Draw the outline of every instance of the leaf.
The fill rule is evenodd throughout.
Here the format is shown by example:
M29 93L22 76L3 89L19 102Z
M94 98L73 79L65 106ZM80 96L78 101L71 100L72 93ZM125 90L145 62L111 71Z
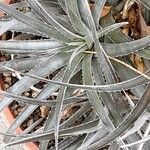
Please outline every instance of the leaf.
M140 130L147 120L149 120L150 113L146 111L142 114L141 113L141 117L140 115L139 118L135 121L134 126L130 129L122 136L121 137L120 139L123 139L136 132L139 130Z
M149 70L145 73L144 77L140 72L141 75L125 81L123 81L119 83L110 84L104 85L87 85L73 84L69 83L61 82L50 80L40 77L27 73L17 72L20 73L22 75L28 76L32 78L33 78L46 82L48 82L63 86L74 88L79 88L89 90L93 90L103 92L114 92L124 90L135 88L137 86L143 85L149 82L148 76L150 72L150 70ZM12 68L11 71L13 71Z
M88 102L86 102L86 104L82 106L81 107L77 112L74 112L76 113L72 115L74 116L70 116L69 119L68 119L61 124L60 127L61 128L65 128L66 126L68 127L72 125L74 121L82 115L84 111L86 111L87 108L88 110L90 106ZM44 131L47 131L51 129L52 125L51 121L53 117L55 121L55 117L51 116L53 115L48 115L50 116L48 117L46 123L44 127ZM78 78L80 82L81 81L79 76L80 74L80 70L78 73L78 69L77 71L76 69L77 73L75 72L73 77L72 77L70 81L72 83L73 81L78 84ZM40 144L40 149L43 150L45 149L46 150L49 142L49 140L45 140L47 141L41 141ZM68 93L68 90L66 96L67 98L68 96L69 100L72 95L72 91L73 93L74 89L70 89ZM63 107L67 107L68 106L69 109L71 105L74 105L72 104L74 103L70 104L71 101L68 104L69 104L69 105L65 106ZM77 101L73 101L76 103L77 103L78 99L75 100ZM63 105L65 105L65 98L64 101ZM59 142L58 147L60 147L60 143ZM73 140L72 138L71 142ZM61 144L63 142L62 140ZM67 146L66 143L65 146ZM79 68L81 69L80 66ZM69 144L68 142L67 144ZM63 120L63 117L62 118Z
M99 42L98 35L97 33L95 24L90 10L89 5L87 0L83 0L85 1L80 1L80 9L82 12L82 16L89 28L91 29L93 37L94 43L94 49L97 53L101 66L100 66L102 69L105 75L107 83L111 83L115 81L115 72L112 65L111 64L111 63L106 54L103 48ZM85 17L84 15L85 13L86 15ZM82 11L81 9L82 6ZM84 14L83 13L84 11Z
M85 36L85 35L89 35L90 37L90 31L88 27L87 27L81 19L78 8L77 4L77 0L71 1L72 0L68 0L64 1L66 2L67 13L71 22L73 27L77 32L78 33Z
M139 15L139 21L141 32L141 37L144 37L150 35L150 26L147 25L144 19L140 8L138 9Z
M85 113L91 108L91 104L88 102L86 102L79 110L68 119L60 125L61 130L62 129L70 126L74 126L74 121L77 120ZM77 136L72 136L72 138L68 137L66 138L61 142L60 142L58 146L59 146L59 149L63 148L61 147L66 148L71 143L78 138L78 136L76 137ZM93 120L93 117L91 120L87 117L84 122L81 123L83 123L88 122ZM53 150L56 148L54 146Z
M0 46L2 52L5 51L3 52L10 53L20 53L25 54L32 53L37 51L38 48L39 51L44 48L46 50L50 49L54 49L52 50L59 48L57 49L64 47L64 44L60 42L53 40L23 40L25 41L21 40L14 40L12 41L1 41Z
M120 23L113 24L109 26L99 30L97 32L99 38L103 36L108 34L110 32L121 27L122 26L126 24L125 22L123 23L124 22ZM87 45L92 45L93 41L92 37L91 39L91 34L90 34L86 36L85 39L85 41L89 44ZM107 51L107 48L106 49Z
M69 128L68 128L61 130L60 131L60 136L62 137L74 135L79 135L81 134L93 132L98 130L102 127L99 123L99 121L97 118L96 120L85 123L84 124ZM25 136L25 134L23 137L15 138L15 140L3 146L7 147L5 146L10 146L18 144L27 142L32 141L37 141L41 139L42 137L42 140L51 139L55 138L54 137L54 130L51 130L46 132L40 133L35 133L28 135Z
M6 66L12 68L16 70L24 70L28 71L33 68L35 68L33 67L39 63L39 62L44 61L48 59L48 56L44 56L42 57L37 57L33 59L32 57L30 58L26 58L19 60L12 60L8 61L0 62L0 73L9 72L9 70L4 68L4 67L1 66Z
M108 115L105 110L103 106L101 97L99 97L97 93L94 91L86 91L89 98L99 117L102 121L104 125L109 132L112 132L110 131L114 130L114 126ZM91 55L86 55L83 60L83 68L82 66L83 70L82 68L83 72L83 80L85 85L88 84L92 84L92 85L94 84L92 78L91 67L91 63L92 55L90 54ZM85 67L88 66L90 67Z
M8 31L12 31L12 32L16 31L17 32L26 33L30 34L37 35L45 37L49 37L47 36L46 36L43 34L34 29L23 23L13 18L14 19L7 20L9 21L3 21L5 20L1 21L0 22L0 28L1 26L0 34L1 36L4 32ZM7 24L11 24L14 26L6 26L6 24L9 25Z
M59 94L57 99L56 112L55 110L56 117L55 132L55 142L56 150L58 149L58 146L59 126L61 116L62 106L63 108L63 103L65 96L66 91L67 89L66 87L62 87L59 92ZM75 70L80 62L84 56L84 54L79 54L81 55L77 55L76 58L75 56L72 62L72 64L70 67L69 65L65 73L64 77L63 82L68 83L70 80Z
M88 48L84 45L80 45L82 46L78 46L74 51L71 56L69 60L69 65L68 63L69 67L71 67L73 59L78 55L86 50Z
M134 63L137 69L138 70L143 73L145 72L145 67L143 59L138 55L131 55L132 60Z
M140 2L146 7L149 9L150 9L150 2L146 0L137 0Z
M29 52L34 53L47 53L56 50L58 51L58 49L53 49L51 48L58 47L62 47L63 50L64 45L63 43L53 40L33 40L31 41L1 41L0 46L1 50L7 52L11 53L10 52L23 53ZM130 54L138 51L143 52L141 51L146 52L146 49L142 49L150 44L150 36L147 36L142 38L141 39L129 42L117 44L101 43L102 46L105 51L106 51L107 55L116 57ZM115 27L115 24L110 27L107 27L103 29L105 30L100 30L98 33L100 36L108 32L108 31L111 27ZM68 48L72 49L79 44L78 42L76 43L75 41L74 45L70 43L68 47ZM121 24L116 25L117 27L121 25ZM13 51L12 49L13 47ZM66 47L67 49L67 46ZM88 47L87 48L88 50Z
M66 58L70 55L68 54L57 54L53 57L52 57L36 66L35 68L30 71L30 73L37 74L39 74L39 76L43 76L43 77L48 75L50 73L50 69L52 72L55 71L57 69L58 69L64 66L64 63L65 65L68 58ZM29 88L30 88L30 86L34 85L38 80L30 78L31 77L25 77L23 78L17 82L11 87L10 92L20 95L23 92ZM5 107L5 106L9 105L12 101L14 99L10 98L3 98L0 102L0 111L2 111ZM51 61L52 63L52 64L50 63Z
M107 33L108 33L115 30L116 29L117 29L129 23L127 22L123 22L119 23L115 23L106 27L105 27L102 29L98 30L98 36L99 38L105 35L107 35Z
M136 52L137 51L141 49L141 51L142 53L142 49L145 47L149 46L149 44L150 36L145 36L147 37L141 38L141 39L129 42L117 44L102 44L103 49L106 50L106 53L111 56L118 57L116 56L121 56ZM123 37L122 38L123 40Z
M52 25L53 26L64 35L69 38L72 39L76 40L82 38L82 37L78 35L73 33L66 28L56 21L52 14L53 13L48 12L37 0L31 0L33 1L27 0L26 0L27 2L36 13L39 17L47 23Z
M95 1L94 7L92 13L96 28L98 29L99 25L99 20L102 13L102 11L106 2L106 0L103 0L99 1L101 0L96 0L96 3Z
M109 115L109 117L110 115L112 120L113 118L114 126L117 126L122 120L121 113L121 109L123 112L124 108L120 107L117 105L116 104L114 101L114 99L117 99L113 97L114 93L111 93L103 92L98 94L100 95L100 96L103 102L106 106L107 110L108 108ZM94 60L93 58L92 66L93 70L92 68L92 73L96 82L95 84L98 85L102 85L106 84L105 81L101 68L99 68L99 63L101 62L97 61L99 60L95 58ZM126 104L123 100L125 99L121 98L121 100L121 101L124 105L125 108ZM116 100L119 102L120 100Z
M67 42L71 41L66 37L64 36L58 31L51 26L46 24L42 22L32 18L18 11L13 8L2 3L0 3L0 9L4 11L12 16L18 20L26 24L40 32L45 34L46 35L51 38L54 37L52 38L56 39L60 41Z
M17 127L19 127L27 118L36 108L38 108L39 104L37 103L38 105L35 105L35 99L30 100L32 99L26 98L25 99L26 102L27 100L28 99L28 103L29 102L33 105L26 105L26 106L20 114L16 117L14 122L12 124L8 129L6 133L13 133ZM46 101L46 100L51 94L52 93L56 91L54 90L57 90L59 86L57 85L52 84L48 84L35 98L37 99L37 101L42 103L42 101ZM62 81L63 76L65 69L62 69L54 78L54 80L61 81ZM8 142L10 139L10 137L6 136L4 139L5 142ZM47 103L48 105L46 106L51 106L49 102L49 104ZM55 102L52 103L56 105L56 100ZM22 96L21 100L23 98Z
M107 34L107 36L112 42L113 43L123 43L132 41L132 39L128 36L126 36L120 29L116 29L118 30L115 30ZM110 13L109 14L102 18L101 18L100 22L100 26L103 28L113 24L115 23L115 21L112 15L114 14Z
M147 88L144 93L142 97L138 103L135 107L120 125L111 133L106 136L106 137L99 141L91 145L87 148L85 149L90 150L91 150L103 147L104 146L118 137L127 129L131 126L142 113L148 105L150 102L150 94L149 89L150 91L150 85L148 85Z
M102 99L100 99L97 93L98 92L92 91L88 91L88 90L86 91L90 101L92 104L100 119L102 119L103 122L106 127L109 131L111 131L115 128L114 127L110 119L109 118L107 113L106 113L102 103ZM91 55L86 55L83 60L82 70L83 74L83 81L85 85L94 85L92 78L91 67L91 63L92 55L90 54ZM86 67L87 66L89 67Z
M2 29L2 28L6 29L7 26L7 31L8 30L13 31L14 33L14 31L18 32L27 33L33 33L31 34L42 36L40 35L44 36L45 36L45 35L41 33L29 26L23 23L12 17L8 15L6 15L0 20L1 32L2 30L1 34L2 34L6 31ZM25 15L31 18L34 18L40 21L41 21L32 11L30 12L23 13L25 14ZM8 26L7 25L7 24L11 23L10 24L12 23L12 25ZM11 6L10 4L9 6ZM17 7L16 9L18 9Z
M124 34L120 29L118 29L116 30L111 32L107 34L107 37L114 43L119 43L132 41L132 39ZM134 78L137 74L131 70L121 65L121 66L118 64L116 65L113 63L113 67L115 65L115 68L116 71L119 76L122 80L126 80L129 79ZM111 13L100 20L102 21L100 22L103 28L104 27L114 23L115 22L113 18ZM145 90L145 86L139 86L141 87L136 87L132 89L133 94L140 98L144 92ZM127 63L131 65L132 66L133 64L129 58L130 57L125 56L120 59Z

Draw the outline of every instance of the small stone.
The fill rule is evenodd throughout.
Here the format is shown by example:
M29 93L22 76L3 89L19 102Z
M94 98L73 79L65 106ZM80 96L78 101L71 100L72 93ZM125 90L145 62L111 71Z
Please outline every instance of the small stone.
M27 97L31 96L30 95L30 93L26 92L23 94Z
M34 117L34 121L37 121L39 119L39 115L37 115Z
M11 75L11 73L3 73L3 76L8 77L12 76Z
M9 85L8 84L4 84L5 88L8 89L9 87Z
M41 117L44 118L48 116L50 110L49 107L43 106L41 106L40 109L41 113Z
M12 106L12 109L15 110L18 108L18 105L16 104Z
M32 120L31 118L27 123L27 127L31 126L34 122L33 118Z
M18 109L17 107L17 111L19 114L22 110L22 108L20 106Z
M14 113L13 111L15 118L18 114L17 110L14 110Z
M26 128L27 126L27 124L25 123L21 125L23 126L21 127Z
M14 73L11 74L13 75L11 76L16 77L16 74Z
M4 81L10 84L11 82L11 77L7 76L4 78Z

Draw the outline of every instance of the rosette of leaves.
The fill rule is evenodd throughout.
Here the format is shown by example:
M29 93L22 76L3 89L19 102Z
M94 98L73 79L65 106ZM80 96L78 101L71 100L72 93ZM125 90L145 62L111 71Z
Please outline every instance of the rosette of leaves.
M40 36L40 40L19 40L0 41L0 47L1 53L10 54L17 56L15 60L0 62L0 73L13 72L22 76L20 80L16 82L13 86L6 91L0 91L4 97L0 102L0 112L13 101L23 102L27 105L16 118L14 122L9 128L4 136L5 146L10 146L31 141L39 141L39 148L42 150L46 149L50 140L55 139L55 146L49 149L99 149L107 145L111 149L115 150L124 145L140 139L138 135L134 134L124 140L116 140L126 131L127 131L148 106L150 99L149 70L144 74L138 72L134 66L130 59L129 54L133 53L137 53L142 56L147 53L145 61L147 69L149 66L149 58L148 47L150 43L150 37L148 36L138 40L134 40L124 35L119 28L127 24L126 22L118 23L114 22L113 15L121 10L125 1L97 0L93 1L93 7L91 12L90 6L90 2L86 0L52 0L48 1L44 0L26 0L10 5L10 6L0 3L0 9L7 14L0 21L0 27L1 34L7 31L27 33ZM28 129L18 136L12 134L33 112L39 106L47 106L52 108L40 133L30 133L34 126L26 128ZM40 81L43 81L47 83L45 87L38 92L37 96L33 98L29 98L21 95L21 94ZM77 102L80 107L70 118L61 123L60 122L63 112L66 106ZM111 4L112 10L108 15L100 20L101 13L105 3ZM129 90L138 99L134 108L130 104L130 99L125 90ZM82 116L91 109L89 116L82 122L75 127L74 122ZM83 94L78 96L71 95L75 89L83 89ZM54 91L59 91L56 100L47 100ZM52 80L46 79L47 75L57 72L55 76ZM26 7L31 9L27 12L20 12L19 9ZM145 9L149 10L149 5L144 2ZM148 145L142 148L147 149ZM136 146L131 148L136 150Z

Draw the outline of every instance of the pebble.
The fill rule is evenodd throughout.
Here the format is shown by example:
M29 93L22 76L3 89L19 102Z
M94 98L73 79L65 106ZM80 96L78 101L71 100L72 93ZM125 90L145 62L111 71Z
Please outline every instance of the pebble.
M19 115L18 114L17 110L14 110L13 112L15 117Z
M24 96L29 97L30 95L30 93L26 92L25 91Z
M11 75L11 73L3 73L3 76L6 77L10 77Z
M14 110L16 110L19 106L17 104L13 104L15 105L12 105L11 109Z
M27 126L26 122L25 124L24 122L22 125L23 128L26 128Z
M7 84L3 84L5 85L5 89L8 89L10 86Z
M17 111L19 114L22 110L22 108L20 106L18 109L17 107Z
M7 76L4 78L4 82L6 82L10 84L11 84L11 77Z
M32 120L31 118L27 123L27 127L31 126L34 122L33 118Z

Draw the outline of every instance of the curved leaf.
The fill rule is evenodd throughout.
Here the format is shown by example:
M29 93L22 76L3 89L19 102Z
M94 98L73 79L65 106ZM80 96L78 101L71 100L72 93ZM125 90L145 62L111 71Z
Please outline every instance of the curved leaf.
M20 60L12 60L8 61L0 62L0 73L9 72L9 70L4 68L4 67L1 66L6 66L10 68L12 68L16 70L23 70L21 71L25 70L28 71L33 68L39 63L43 61L47 61L45 60L49 59L49 56L44 56L42 57L24 58Z
M106 2L106 0L96 0L96 3L95 1L93 12L92 11L94 21L95 23L96 28L98 29L100 16L102 12L102 10Z
M141 75L123 82L111 84L105 85L83 85L67 83L54 81L50 80L40 77L27 73L18 72L20 73L20 74L31 77L32 78L33 78L46 82L48 82L56 84L63 86L65 86L73 88L77 88L89 90L94 90L102 92L112 92L124 90L131 89L137 86L140 86L149 82L150 82L149 79L146 78ZM150 71L149 69L146 73L146 76L149 75ZM13 69L9 69L12 71L13 71Z
M150 88L150 84L149 84L146 90L141 99L135 107L124 121L111 133L101 140L91 145L87 148L85 149L88 150L94 150L98 148L100 148L104 146L118 137L127 129L131 126L142 113L148 105L150 102L150 91L149 93Z
M69 38L72 39L77 40L77 38L79 39L81 38L82 40L82 37L73 33L57 22L49 11L48 13L47 10L36 0L31 0L33 1L27 0L26 0L27 2L36 13L39 17L47 23L52 25L53 26L64 35Z
M109 131L111 131L115 128L114 127L111 120L109 118L107 113L106 112L102 103L102 99L99 98L98 94L94 91L87 91L89 90L86 91L90 101L92 104L100 119L102 119L103 122L106 127ZM92 78L91 67L91 63L92 55L90 54L88 55L86 55L83 60L82 70L83 76L83 81L85 85L91 85L89 84L93 85L94 84Z
M70 21L72 22L72 25L76 31L80 34L86 36L84 35L89 35L90 37L90 31L89 29L84 23L81 19L78 9L77 2L77 0L72 1L70 0L66 0L65 3L66 1L67 11Z
M146 7L149 9L150 9L150 2L146 0L137 0L139 1Z
M62 67L67 63L68 59L68 58L70 55L71 54L66 54L58 53L60 54L56 54L54 57L50 57L48 60L44 61L38 65L33 69L30 72L30 73L37 74L42 77L47 76L49 73L54 71ZM29 88L37 82L40 81L36 79L32 79L31 77L25 77L23 78L14 84L9 91L16 94L20 95L21 94ZM12 101L14 99L10 98L3 98L0 102L0 111L2 111L5 107L5 106L9 105Z
M66 42L70 42L70 41L67 37L63 35L57 30L51 26L44 23L38 20L32 18L16 10L15 9L0 2L0 9L9 14L18 20L26 24L40 32L46 35L51 38L54 37L52 38L56 39L60 41Z
M62 87L59 92L57 100L56 111L55 110L56 117L55 132L55 142L56 150L58 149L58 143L59 129L59 125L61 116L62 106L63 108L63 103L65 96L67 88L66 87ZM78 65L84 56L84 54L79 54L81 55L78 55L75 57L74 58L72 61L72 62L71 66L68 67L65 73L64 77L63 82L68 83L70 81L71 77L73 74Z
M78 135L86 133L88 133L96 131L101 128L101 125L98 124L99 122L98 118L97 120L91 121L84 124L69 128L61 130L60 131L60 136L62 137L74 135ZM28 135L27 135L22 138L19 137L19 139L16 138L15 140L9 143L4 145L4 147L11 146L18 144L19 144L31 141L37 141L41 139L42 137L42 140L51 139L55 138L54 137L54 130L50 130L52 131L49 131L41 133L36 133Z

